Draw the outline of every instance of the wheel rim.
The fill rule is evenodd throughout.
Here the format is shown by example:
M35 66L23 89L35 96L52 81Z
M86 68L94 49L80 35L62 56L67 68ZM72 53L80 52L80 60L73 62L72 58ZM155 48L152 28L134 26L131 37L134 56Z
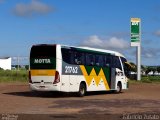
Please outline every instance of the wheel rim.
M83 95L85 92L84 88L81 88L80 91L81 94Z
M120 92L120 87L121 86L117 85L117 92Z

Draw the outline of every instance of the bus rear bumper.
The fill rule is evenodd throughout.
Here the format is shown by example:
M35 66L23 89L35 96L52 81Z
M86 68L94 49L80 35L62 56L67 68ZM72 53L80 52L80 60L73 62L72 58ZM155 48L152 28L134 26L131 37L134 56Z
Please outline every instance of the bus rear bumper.
M37 84L33 84L29 83L29 86L31 90L36 91L60 91L60 87L59 86L55 84L43 85Z

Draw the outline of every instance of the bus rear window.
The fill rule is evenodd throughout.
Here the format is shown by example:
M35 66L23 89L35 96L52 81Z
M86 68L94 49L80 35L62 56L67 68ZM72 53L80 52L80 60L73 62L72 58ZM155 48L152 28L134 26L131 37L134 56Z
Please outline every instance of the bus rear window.
M30 68L33 69L55 69L56 67L56 46L50 45L44 45L46 46L41 45L39 46L34 46L31 48L30 57Z

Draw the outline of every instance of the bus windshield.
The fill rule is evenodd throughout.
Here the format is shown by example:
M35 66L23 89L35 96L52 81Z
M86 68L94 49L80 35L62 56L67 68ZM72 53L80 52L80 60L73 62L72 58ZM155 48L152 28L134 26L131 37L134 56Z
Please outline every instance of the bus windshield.
M56 67L56 46L54 45L38 45L40 46L36 45L38 46L34 46L31 48L30 57L30 69L55 69Z

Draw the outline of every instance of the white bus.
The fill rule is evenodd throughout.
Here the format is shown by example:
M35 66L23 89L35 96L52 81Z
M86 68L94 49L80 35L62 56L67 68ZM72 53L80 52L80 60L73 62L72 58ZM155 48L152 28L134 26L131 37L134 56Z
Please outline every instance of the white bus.
M75 47L56 44L40 44L38 45L32 45L30 52L30 64L29 79L29 83L31 90L36 91L50 91L73 92L77 92L77 95L84 96L86 92L91 91L108 91L112 90L118 93L120 93L122 89L128 89L128 80L125 74L125 64L126 60L124 56L117 52L108 50L98 49L87 47Z

